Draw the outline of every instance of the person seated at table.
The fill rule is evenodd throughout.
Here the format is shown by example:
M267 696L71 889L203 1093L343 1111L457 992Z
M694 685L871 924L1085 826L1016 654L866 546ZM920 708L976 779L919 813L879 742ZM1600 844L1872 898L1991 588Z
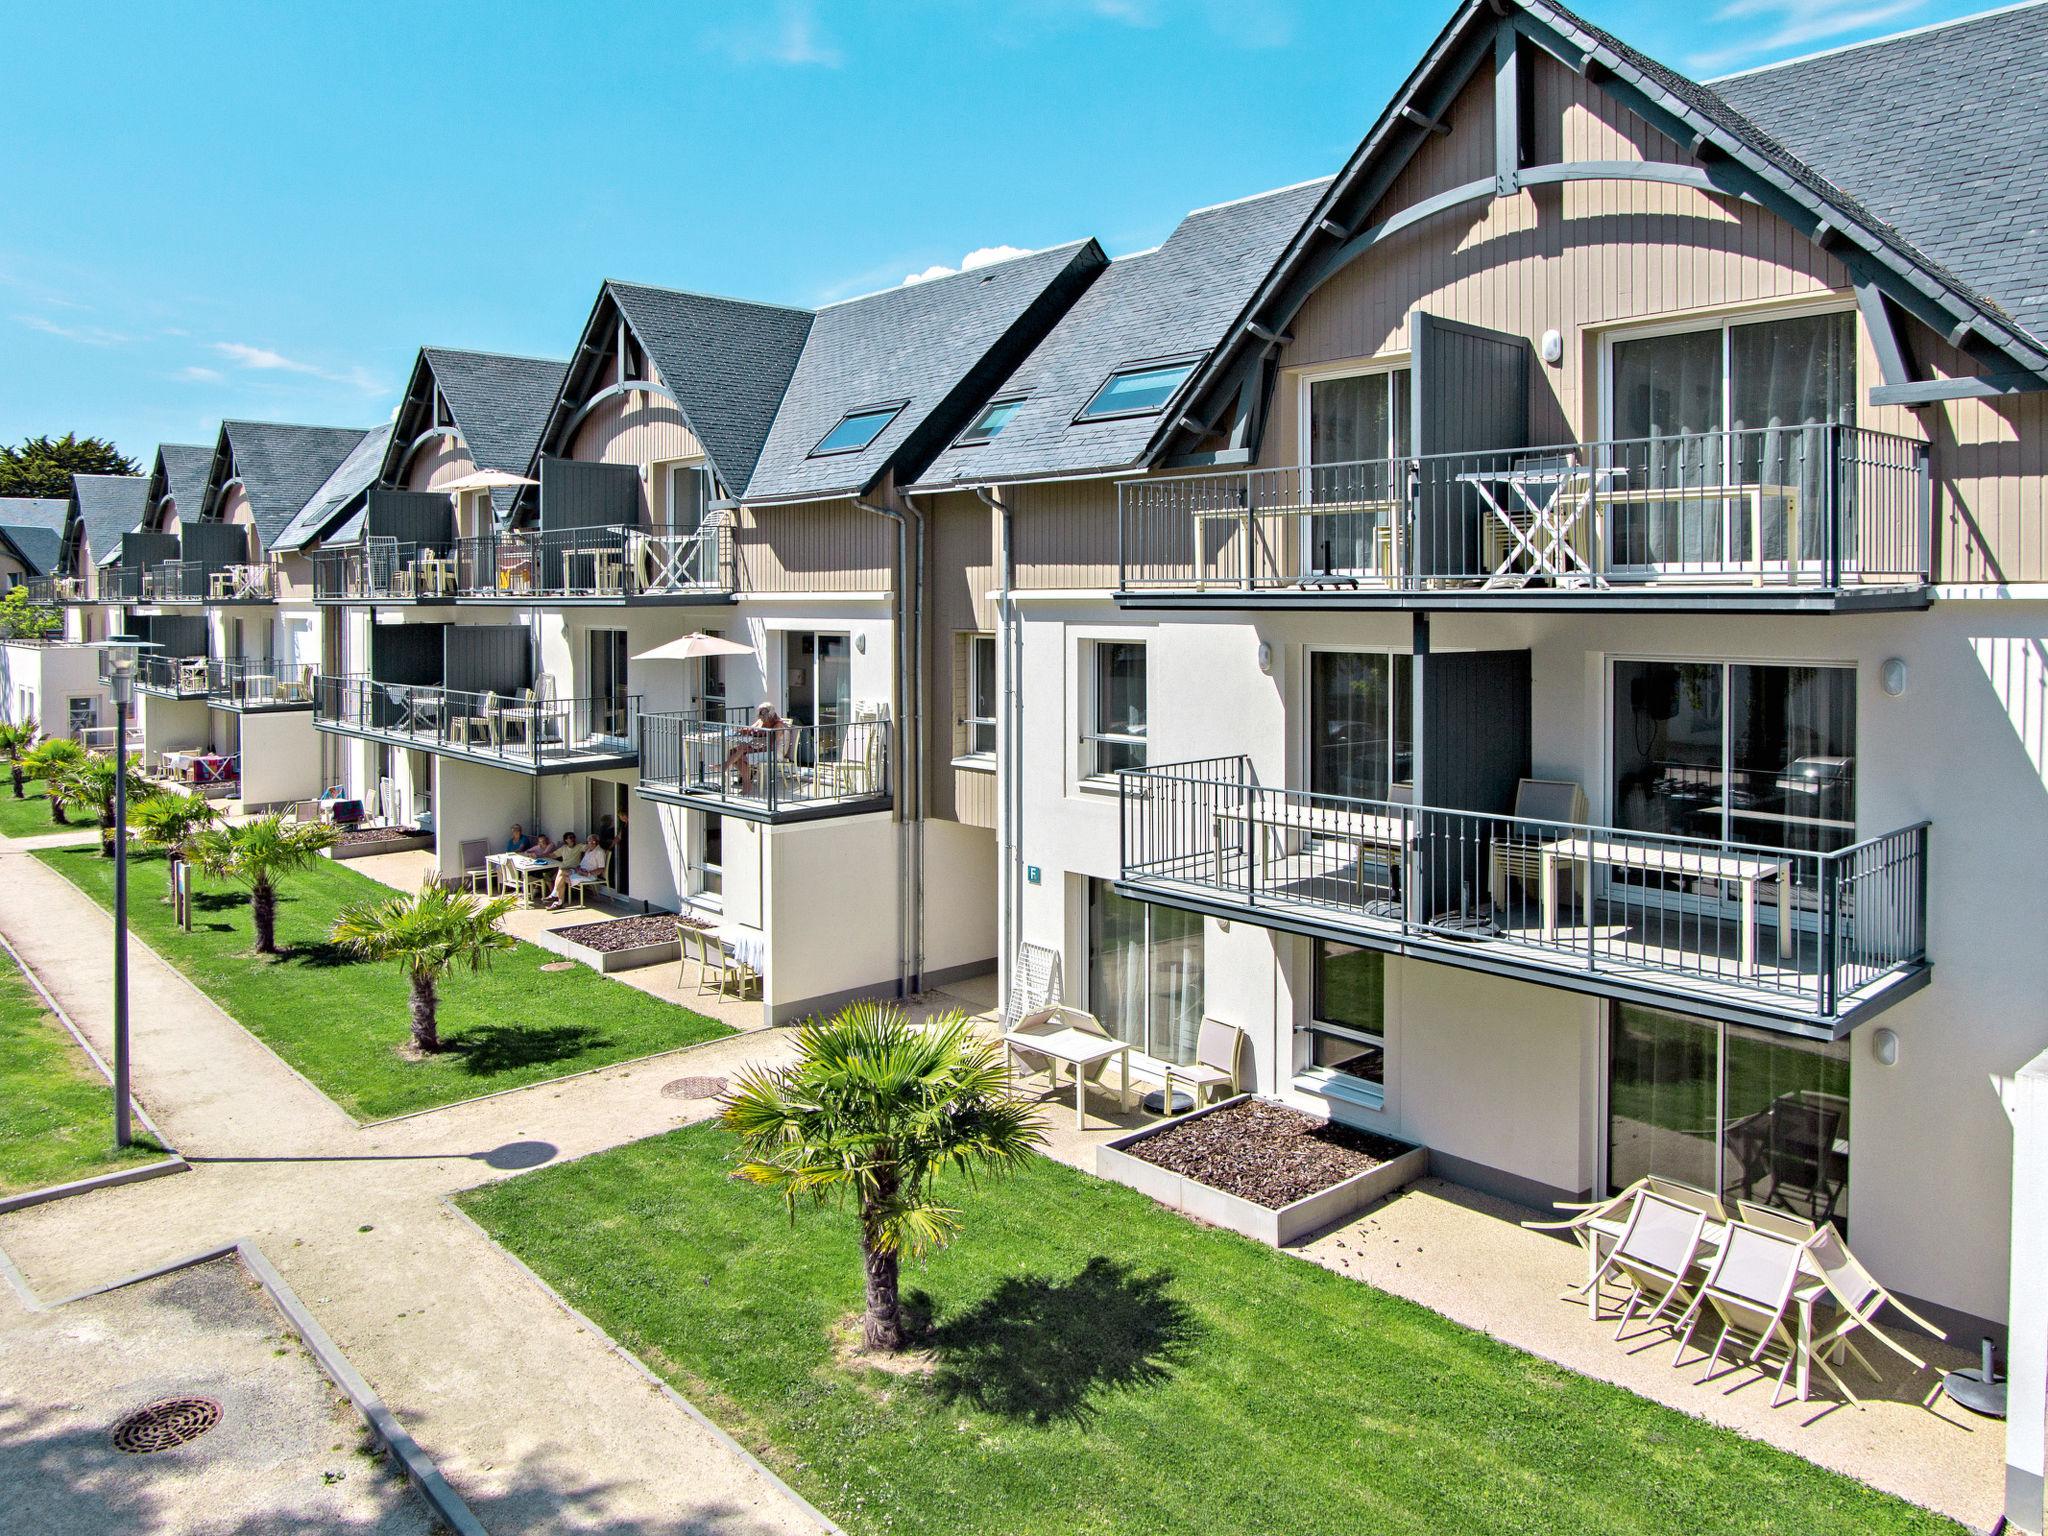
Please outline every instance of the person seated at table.
M758 760L772 760L781 734L787 729L789 722L779 715L772 703L764 702L757 707L755 724L740 728L726 759L726 767L739 775L741 794L753 793L754 763Z
M534 841L525 834L522 824L514 823L511 828L511 832L503 851L510 854L519 854L527 851Z
M557 846L543 830L537 834L521 852L532 858L547 858L553 856Z
M580 855L573 862L565 856L573 846L573 841L564 844L564 859L555 878L551 894L546 903L548 909L559 909L565 905L572 873L602 877L608 866L608 854L594 835L589 841L581 845Z

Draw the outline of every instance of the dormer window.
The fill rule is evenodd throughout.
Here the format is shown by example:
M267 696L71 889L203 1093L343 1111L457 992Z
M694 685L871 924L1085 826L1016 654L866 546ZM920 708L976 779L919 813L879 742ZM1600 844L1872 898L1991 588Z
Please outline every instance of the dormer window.
M963 446L989 442L1004 429L1025 403L1023 396L991 401L961 435L957 442Z
M860 452L869 447L903 409L904 401L888 405L860 407L846 413L809 453L811 457Z
M1146 364L1118 369L1112 373L1076 417L1077 422L1155 414L1168 403L1194 370L1196 359L1175 362Z

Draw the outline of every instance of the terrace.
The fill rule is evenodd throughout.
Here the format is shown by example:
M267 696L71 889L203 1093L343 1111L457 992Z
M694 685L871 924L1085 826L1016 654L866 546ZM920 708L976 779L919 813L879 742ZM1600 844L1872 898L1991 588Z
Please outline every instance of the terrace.
M209 693L209 668L220 664L210 662L205 655L146 654L139 658L136 685L142 691L161 697L175 699L206 698Z
M449 757L541 776L634 765L639 696L554 697L547 685L504 692L453 689L437 683L390 682L363 675L320 675L313 686L314 724L322 730L414 748Z
M876 717L816 725L787 724L767 730L755 725L751 708L737 707L719 714L659 713L639 717L640 793L647 798L764 822L787 822L881 810L889 808L890 722Z
M1932 495L1926 444L1904 437L1832 423L1538 445L1157 477L1119 485L1119 603L1132 607L1376 607L1424 609L1836 611L1926 606L1932 546Z
M241 712L312 709L314 705L314 692L317 670L312 664L280 662L265 658L207 661L205 668L205 691L210 705Z
M731 522L720 517L691 532L621 526L505 531L456 541L454 553L454 588L458 601L530 603L537 599L561 603L677 603L729 598L735 588Z
M1247 757L1223 757L1120 772L1121 890L1140 899L1452 965L1830 1039L1927 984L1925 890L1929 824L1907 826L1826 852L1260 786Z

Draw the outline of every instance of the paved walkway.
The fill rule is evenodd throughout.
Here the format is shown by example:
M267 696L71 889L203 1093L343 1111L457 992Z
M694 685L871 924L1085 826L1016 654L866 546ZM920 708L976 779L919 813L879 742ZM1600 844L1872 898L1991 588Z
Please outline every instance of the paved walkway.
M187 1174L67 1200L0 1218L0 1244L41 1296L66 1295L234 1238L254 1239L493 1533L600 1531L622 1536L815 1531L801 1510L549 1302L488 1242L442 1207L442 1195L551 1161L642 1138L708 1112L709 1103L663 1097L662 1085L685 1074L719 1074L786 1048L782 1032L751 1035L384 1125L361 1129L140 944L131 953L137 1091L166 1134L196 1166ZM60 877L12 847L0 855L0 925L91 1040L110 1053L111 931L104 913ZM25 1312L0 1297L0 1331L25 1326Z

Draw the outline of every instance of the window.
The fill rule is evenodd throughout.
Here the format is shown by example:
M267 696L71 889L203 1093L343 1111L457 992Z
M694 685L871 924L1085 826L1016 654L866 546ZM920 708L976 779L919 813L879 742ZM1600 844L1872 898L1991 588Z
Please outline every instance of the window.
M701 680L701 707L704 717L713 720L724 720L727 706L726 656L711 655L700 658Z
M1822 511L1834 478L1820 426L1855 423L1855 322L1847 311L1795 316L1615 340L1609 358L1610 420L1615 438L1613 472L1629 489L1609 510L1615 563L1633 567L1705 567L1819 557L1829 537ZM1844 539L1853 539L1856 518L1840 518ZM1647 500L1642 492L1669 488L1674 494Z
M1089 686L1084 772L1091 776L1107 776L1126 769L1143 768L1146 758L1146 655L1143 643L1099 641L1088 644Z
M1613 812L1617 827L1804 851L1833 851L1854 842L1856 702L1854 668L1733 663L1618 660L1613 663Z
M722 842L723 816L707 814L698 817L700 827L698 836L697 855L693 869L695 889L692 894L714 905L722 899Z
M1341 511L1316 514L1305 520L1303 567L1313 574L1346 574L1385 570L1391 563L1391 536L1396 494L1405 488L1406 458L1411 454L1411 372L1404 368L1307 380L1305 387L1303 462L1308 466L1306 492L1312 504L1343 507Z
M594 735L609 739L624 738L630 729L627 683L628 647L626 630L594 627L588 634L588 728ZM568 725L571 730L583 729L581 722L572 720Z
M966 636L967 687L967 706L964 718L966 753L973 755L992 755L996 749L996 638L988 635Z
M1319 939L1314 948L1311 1021L1303 1032L1308 1036L1308 1067L1339 1074L1378 1090L1385 1082L1384 996L1384 956L1377 952Z
M699 531L710 502L715 499L710 469L702 461L664 465L666 527L675 533L687 535Z
M1088 891L1088 1008L1113 1036L1158 1061L1184 1064L1193 1060L1204 1012L1204 921L1200 915L1121 897L1107 881L1090 880Z
M1375 800L1391 799L1396 786L1409 787L1413 774L1412 656L1404 654L1316 651L1309 656L1309 740L1306 747L1308 784L1312 792Z
M1650 1173L1783 1209L1848 1230L1850 1147L1848 1042L1825 1042L1617 1003L1609 1020L1607 1178L1616 1190Z
M814 447L809 456L821 456L862 451L871 445L903 408L903 402L892 405L863 408L848 412Z
M1195 360L1122 369L1112 373L1075 418L1080 421L1126 416L1154 414L1163 408L1193 371Z
M1016 414L1024 402L1022 396L1010 399L993 401L981 412L957 440L962 445L985 443L998 435Z

